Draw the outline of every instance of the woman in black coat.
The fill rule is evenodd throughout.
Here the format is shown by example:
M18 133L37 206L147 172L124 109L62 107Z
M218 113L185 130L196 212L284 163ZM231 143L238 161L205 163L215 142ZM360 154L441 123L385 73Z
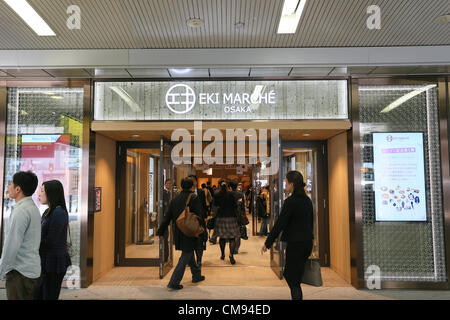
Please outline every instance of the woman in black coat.
M71 264L70 256L67 251L67 236L69 219L64 196L64 190L62 184L56 180L52 180L43 183L39 197L39 201L43 204L48 206L41 219L41 242L39 251L41 259L41 275L39 283L34 295L34 300L57 300L59 296L63 279L66 273L67 269Z
M284 276L291 291L291 296L293 300L302 300L303 296L300 284L303 276L305 264L312 251L313 229L313 209L311 200L306 194L304 189L305 185L302 174L297 171L289 171L286 176L286 191L291 194L284 202L280 215L265 242L261 251L263 253L270 249L273 243L282 231L281 241L287 242L286 253L286 262L284 270Z

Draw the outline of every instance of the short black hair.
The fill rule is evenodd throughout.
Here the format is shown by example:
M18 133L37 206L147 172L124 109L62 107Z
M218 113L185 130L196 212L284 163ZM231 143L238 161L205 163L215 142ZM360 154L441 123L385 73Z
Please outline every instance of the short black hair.
M204 182L201 186L202 188L206 188L206 184Z
M165 184L170 181L172 180L170 179L166 179L165 182Z
M192 178L195 179L196 183L198 180L196 175L189 175L188 178Z
M13 183L15 187L19 186L26 197L30 196L35 192L38 185L38 179L36 175L32 172L31 171L23 172L25 171L22 171L15 173L13 177Z
M194 185L193 181L192 180L192 179L187 177L187 178L182 179L181 184L181 188L184 190L190 190Z
M207 181L207 185L210 186L211 184L211 182L209 181Z
M232 180L230 181L229 182L229 186L230 186L232 190L236 190L238 185L237 181L233 180Z

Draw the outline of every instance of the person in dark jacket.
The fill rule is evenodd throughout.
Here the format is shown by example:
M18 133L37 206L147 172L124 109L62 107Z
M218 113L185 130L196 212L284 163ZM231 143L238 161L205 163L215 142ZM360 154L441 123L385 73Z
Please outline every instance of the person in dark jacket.
M303 296L301 286L301 280L303 276L305 264L312 251L313 229L313 209L311 200L306 194L304 189L305 185L302 174L297 171L289 171L286 176L286 189L291 195L284 202L280 215L276 221L274 226L261 249L261 254L271 248L278 235L282 232L281 241L287 242L286 253L286 262L284 270L284 276L291 291L291 296L293 300L302 300Z
M194 257L194 251L197 246L198 238L194 238L186 236L182 232L177 226L175 222L185 208L189 195L192 194L191 198L188 205L190 211L200 217L201 213L200 203L193 192L193 181L187 177L181 181L182 192L170 202L169 207L157 232L158 236L162 237L167 229L170 223L173 222L173 229L175 249L182 251L180 258L169 282L168 289L177 290L184 288L180 283L184 275L186 265L189 265L192 275L192 282L195 283L205 280L205 277L201 275L201 268L196 263Z
M237 208L237 213L240 215L245 215L245 198L244 193L238 190L238 184L236 181L232 180L229 184L231 189L231 192L235 199ZM234 254L238 254L241 242L241 236L246 233L246 226L240 226L240 236L235 239L236 243L235 247Z
M205 222L207 217L207 211L206 196L203 190L198 187L198 180L196 175L191 175L187 176L192 180L194 184L193 188L198 200L200 204L201 209L200 216L202 221L202 225L204 228L204 233L198 237L197 244L195 250L196 260L197 264L201 267L202 263L203 251L206 250L206 243L208 239L208 235Z
M240 237L240 232L237 220L236 211L237 213L237 207L235 199L232 193L228 190L228 186L225 180L219 181L220 191L215 193L213 203L216 208L217 206L217 215L215 225L215 235L220 238L219 242L221 251L221 259L224 260L225 256L225 250L226 242L229 241L230 251L230 255L229 257L231 264L235 264L234 254L236 246L235 238Z
M39 201L44 205L48 205L48 209L44 213L41 220L41 242L39 251L41 259L41 277L37 288L34 295L34 300L57 300L59 296L63 279L68 267L71 265L71 260L67 250L67 238L69 222L69 218L66 206L63 187L60 181L56 180L52 180L43 183L39 197Z

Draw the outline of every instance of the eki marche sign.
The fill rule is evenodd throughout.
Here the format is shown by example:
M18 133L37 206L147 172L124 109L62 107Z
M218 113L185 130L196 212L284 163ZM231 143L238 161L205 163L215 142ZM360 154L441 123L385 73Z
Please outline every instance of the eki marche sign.
M94 120L100 120L246 120L270 120L333 119L348 119L347 82L343 80L293 80L291 81L200 81L168 82L97 82L95 90Z

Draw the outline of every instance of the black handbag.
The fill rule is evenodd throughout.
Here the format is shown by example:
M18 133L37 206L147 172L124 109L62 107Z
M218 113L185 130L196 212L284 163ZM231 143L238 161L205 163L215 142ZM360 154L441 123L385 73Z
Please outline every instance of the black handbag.
M206 226L208 230L211 230L215 228L216 217L214 216L212 216L207 219Z
M308 259L305 264L305 266L302 281L300 282L310 285L318 287L323 285L321 273L321 267L318 261L312 259Z
M248 240L247 230L246 226L240 226L240 229L241 239L246 240Z
M246 215L240 214L238 212L237 217L237 221L239 226L245 226L249 224L249 221Z

